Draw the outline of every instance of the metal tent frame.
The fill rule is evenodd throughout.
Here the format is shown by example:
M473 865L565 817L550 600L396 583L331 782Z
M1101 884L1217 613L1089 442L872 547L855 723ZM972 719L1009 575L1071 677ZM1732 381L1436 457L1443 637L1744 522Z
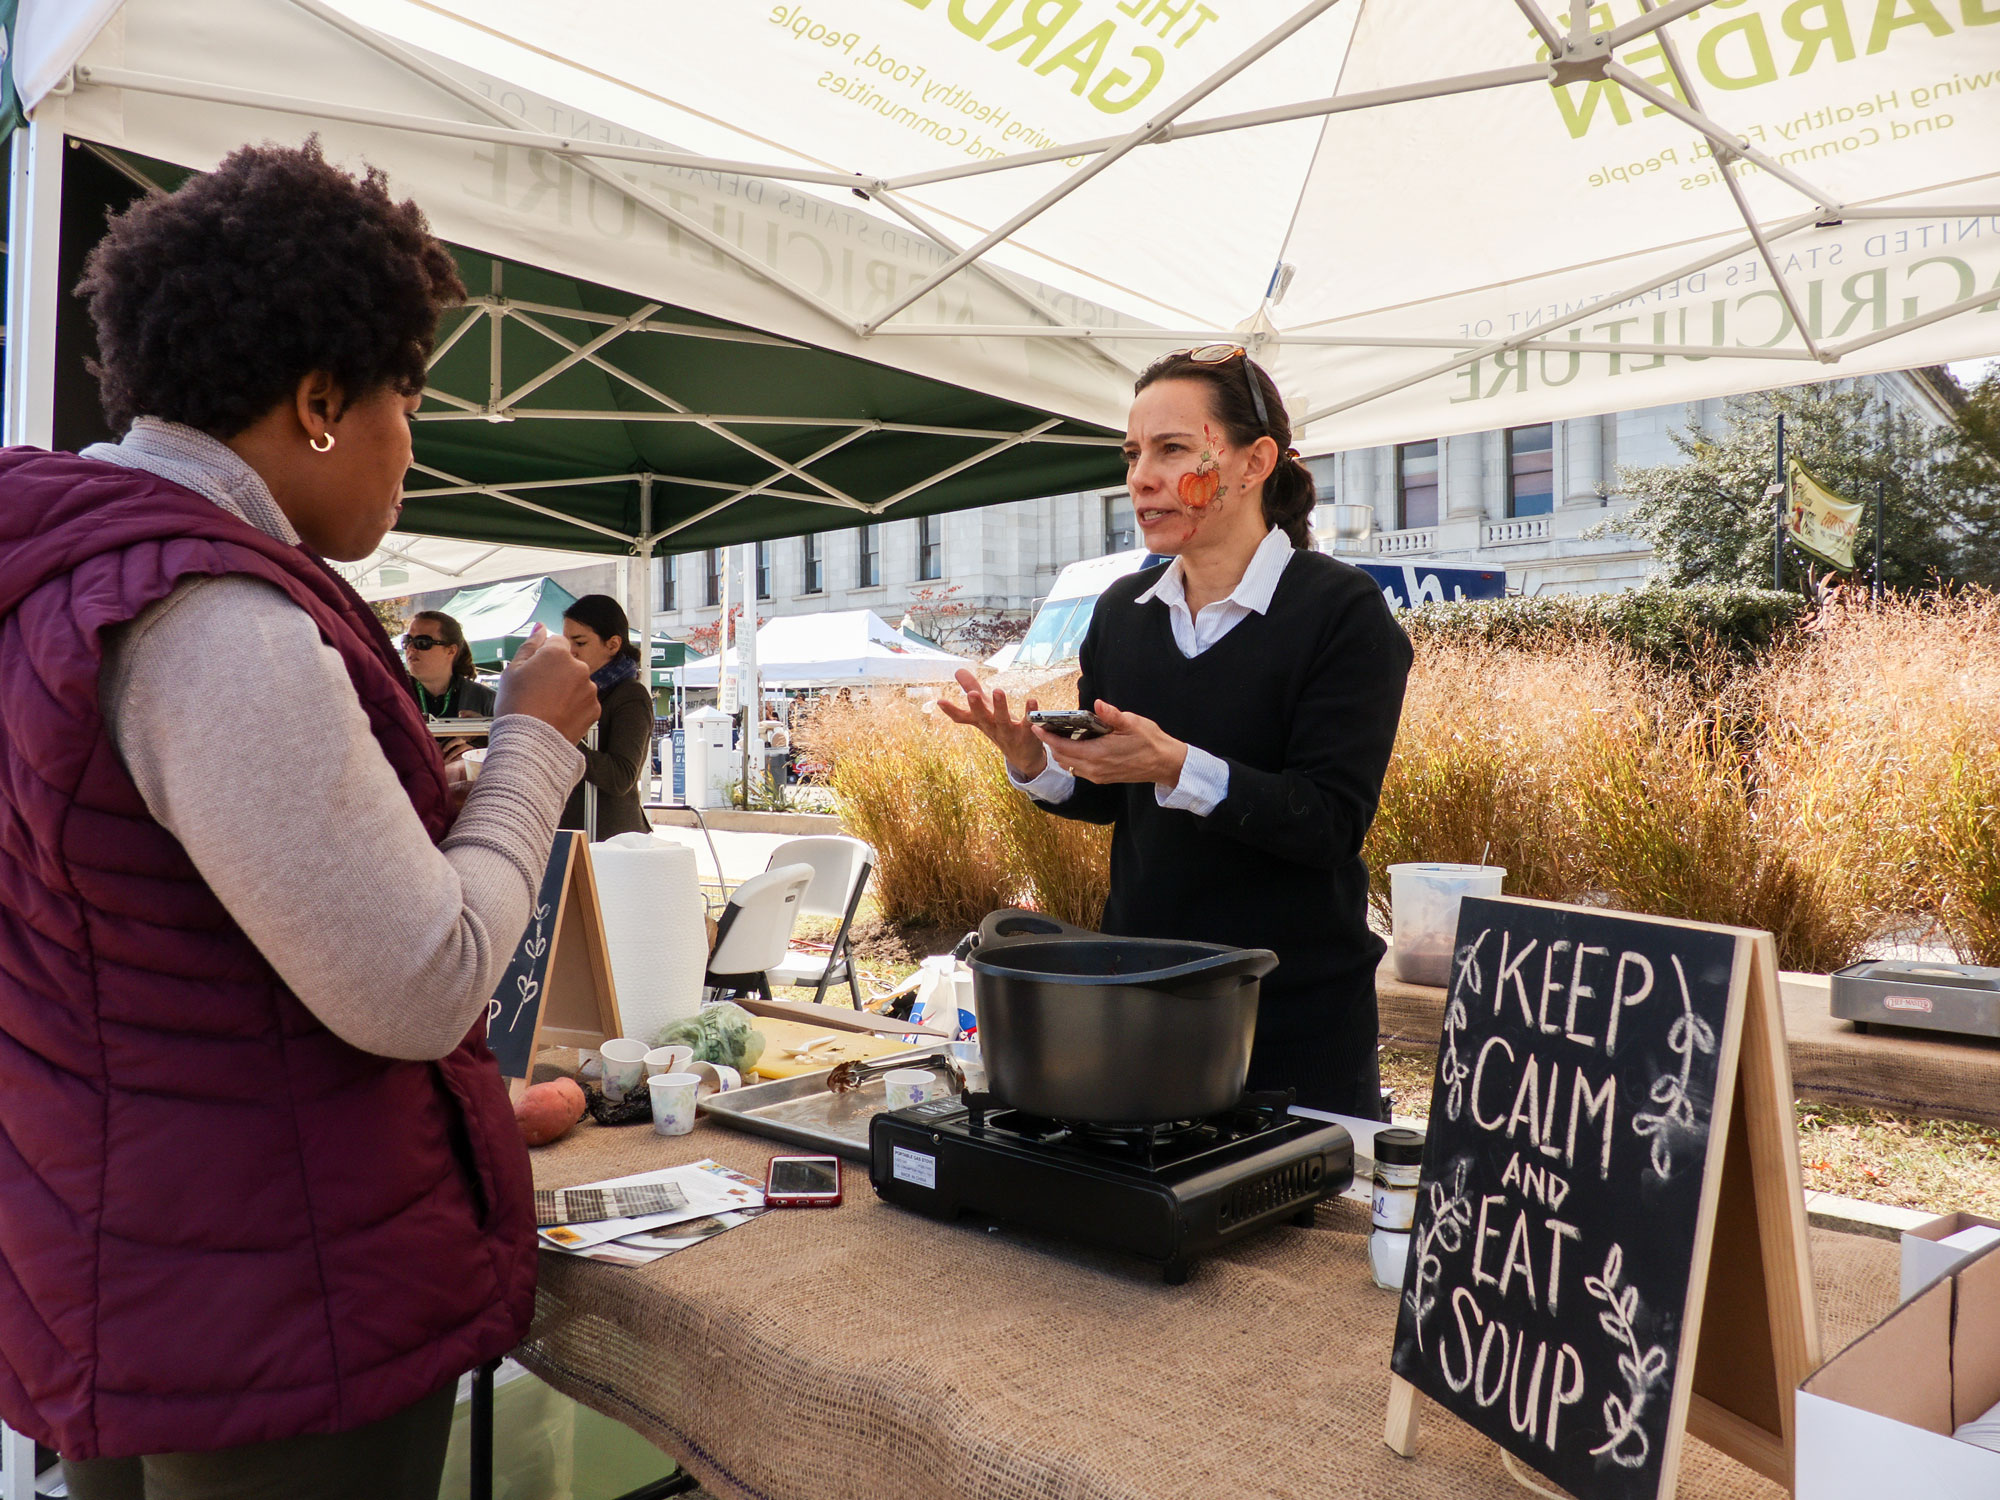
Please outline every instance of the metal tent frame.
M1715 0L1639 0L1646 14L1608 30L1592 31L1587 7L1577 6L1566 31L1534 0L1487 0L1517 8L1547 45L1550 60L1245 112L1183 120L1204 100L1340 2L1314 0L1130 132L901 176L834 172L590 141L539 130L445 74L411 51L336 12L322 0L287 0L495 123L487 125L385 112L97 66L75 69L74 87L121 89L483 142L532 145L564 158L629 200L748 270L845 333L889 347L899 340L947 338L1056 339L1102 349L1109 364L1130 368L1113 350L1119 344L1241 340L1252 346L1437 349L1439 362L1301 415L1300 428L1498 354L1520 351L1740 358L1832 367L1847 355L1995 301L1987 289L1840 342L1817 340L1775 251L1789 236L1850 221L2000 216L2000 202L1906 207L1890 202L1847 204L1731 130L1704 107L1667 27ZM1462 340L1252 329L1101 327L1052 323L1048 310L988 270L985 256L1134 150L1190 138L1498 88L1611 82L1695 130L1710 143L1746 235L1670 270L1613 290L1591 307L1473 347ZM883 205L950 257L872 318L853 318L659 198L616 175L615 161L730 173L825 189L844 189ZM1753 349L1649 340L1552 342L1548 336L1591 316L1598 305L1635 298L1748 252L1762 260L1786 312L1780 338L1796 345ZM1084 158L1065 179L967 246L948 238L907 196L928 185ZM1019 324L927 324L891 321L951 278L967 272L984 275L1013 293L1034 318ZM1747 162L1797 194L1797 211L1775 219L1755 214L1732 168ZM561 411L509 412L520 391L464 404L451 420L564 419ZM1679 96L1645 80L1619 58L1640 42L1662 49ZM860 503L796 469L782 471L821 492L788 497L864 509ZM661 397L664 410L652 418L741 426L749 420L675 410ZM630 330L607 328L571 357L597 362L602 347ZM723 495L716 510L773 490L773 482ZM1055 440L1030 431L991 435L999 445ZM534 312L499 307L488 312L530 320Z
M347 17L322 0L274 0L311 16L477 117L468 121L379 110L112 67L79 64L14 135L5 414L8 441L47 441L50 427L63 103L74 90L124 90L467 141L531 146L563 159L631 204L754 275L840 333L890 353L900 342L946 338L1058 340L1093 351L1107 371L1130 371L1119 346L1238 340L1265 354L1277 346L1438 350L1438 361L1298 415L1297 429L1495 356L1527 351L1753 359L1785 366L1835 367L1847 355L1995 302L1996 292L1974 288L1950 303L1838 342L1816 338L1777 250L1789 237L1848 221L2000 216L2000 203L1846 203L1727 128L1701 101L1668 28L1715 0L1640 0L1642 16L1597 32L1587 7L1575 6L1566 30L1535 0L1482 0L1515 8L1546 44L1549 60L1209 117L1184 118L1225 85L1339 3L1313 0L1131 131L902 176L818 170L582 139L540 129L443 71L411 49ZM1271 295L1245 330L1067 325L985 262L991 252L1135 150L1181 140L1491 89L1611 83L1695 130L1710 144L1745 234L1529 329L1484 341L1276 329L1270 322ZM638 404L616 414L621 422L696 425L762 466L750 483L691 474L635 471L501 483L421 462L413 501L478 495L578 530L582 549L625 552L637 566L629 591L650 625L651 592L639 577L662 542L760 496L817 506L860 520L875 517L974 466L1023 444L1115 445L1116 438L1056 430L1060 417L1010 430L887 423L867 417L799 419L693 408L624 367L619 352L657 334L806 348L755 330L678 322L656 301L620 316L506 298L498 277L440 342L423 424L602 421L606 413L530 400L580 367L614 382ZM944 252L944 262L869 318L855 318L613 169L618 162L728 173L853 194L881 205ZM1636 298L1742 254L1759 258L1784 309L1773 347L1740 348L1635 338L1613 342L1551 337L1610 303ZM1064 179L966 246L947 236L911 196L927 186L1082 158ZM974 441L983 445L883 499L864 500L818 468L859 440L884 431ZM1025 311L1021 323L934 324L894 320L940 285L969 272L1007 290ZM536 493L636 485L638 525L613 526L544 502ZM1755 213L1736 175L1746 163L1797 195L1796 210L1776 217ZM501 362L510 330L543 341L552 352L534 376L506 385ZM715 499L667 524L655 525L653 488L661 484L713 491ZM818 428L822 441L804 456L788 460L750 434L759 427ZM441 365L483 330L488 356L484 383L455 380ZM1620 56L1641 42L1661 49L1678 93L1641 78Z

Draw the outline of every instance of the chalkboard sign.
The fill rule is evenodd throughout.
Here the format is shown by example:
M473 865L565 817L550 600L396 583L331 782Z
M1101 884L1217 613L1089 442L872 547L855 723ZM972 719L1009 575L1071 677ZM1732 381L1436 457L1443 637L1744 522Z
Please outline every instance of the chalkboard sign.
M601 914L585 837L581 832L558 831L523 935L489 1002L487 1037L503 1078L525 1083L536 1052L543 1044L593 1047L621 1032Z
M1463 902L1391 1366L1396 1375L1577 1496L1595 1500L1654 1500L1672 1494L1681 1443L1699 1387L1714 1388L1700 1415L1740 1439L1734 1449L1766 1472L1788 1469L1789 1389L1816 1357L1793 1138L1784 1055L1767 934L1514 900L1470 898ZM1727 1195L1734 1243L1748 1264L1715 1272L1750 1279L1720 1299L1745 1321L1725 1336L1746 1354L1698 1345L1727 1166L1749 1175L1754 1134L1762 1179ZM1755 1090L1739 1091L1739 1066L1748 1056L1764 1075ZM1737 1118L1740 1091L1777 1122ZM1745 1052L1745 1016L1754 1009L1755 1045Z

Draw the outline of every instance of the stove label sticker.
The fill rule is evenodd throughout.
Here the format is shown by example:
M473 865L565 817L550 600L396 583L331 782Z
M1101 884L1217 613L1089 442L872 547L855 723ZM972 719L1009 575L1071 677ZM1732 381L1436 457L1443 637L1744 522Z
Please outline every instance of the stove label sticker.
M936 1158L931 1155L896 1145L892 1155L892 1177L932 1191L936 1189Z

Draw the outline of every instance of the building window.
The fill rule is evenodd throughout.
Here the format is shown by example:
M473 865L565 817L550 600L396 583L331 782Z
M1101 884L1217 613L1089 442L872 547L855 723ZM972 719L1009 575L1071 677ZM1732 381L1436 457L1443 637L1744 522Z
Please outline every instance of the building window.
M768 600L771 596L771 571L769 542L760 541L755 544L755 596L761 600Z
M721 602L721 576L722 562L720 549L710 548L702 553L704 570L703 593L703 604L707 607L717 607Z
M1439 467L1439 441L1399 444L1396 449L1398 530L1434 527L1438 521Z
M1108 554L1131 550L1138 545L1134 510L1129 494L1106 495L1103 499L1104 551Z
M677 572L677 556L668 555L657 559L655 597L655 610L661 612L674 612L678 607Z
M822 537L816 532L802 537L802 560L803 594L816 594L824 590L824 571Z
M1553 508L1553 432L1551 423L1508 430L1506 435L1508 458L1508 517L1522 517L1550 513Z
M921 581L939 580L942 576L942 519L935 516L918 517L917 525L918 577Z
M857 588L877 587L881 582L879 524L868 524L858 528Z

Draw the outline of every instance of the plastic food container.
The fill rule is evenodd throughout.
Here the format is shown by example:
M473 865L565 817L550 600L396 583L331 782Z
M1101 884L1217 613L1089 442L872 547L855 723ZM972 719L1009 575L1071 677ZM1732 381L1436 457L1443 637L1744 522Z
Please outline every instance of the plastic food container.
M1406 863L1390 865L1394 973L1401 982L1448 987L1460 905L1465 896L1498 896L1507 870L1497 866L1437 863Z

